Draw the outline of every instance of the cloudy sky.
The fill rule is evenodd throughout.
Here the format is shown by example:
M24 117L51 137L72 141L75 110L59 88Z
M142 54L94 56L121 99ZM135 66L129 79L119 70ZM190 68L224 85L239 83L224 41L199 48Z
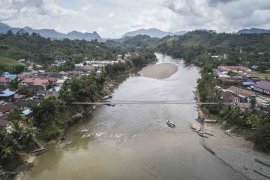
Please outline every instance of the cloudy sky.
M242 28L253 27L266 28L270 28L270 0L178 0L0 0L0 22L6 23L12 26L19 27L29 26L33 28L51 28L65 33L74 30L85 32L97 31L103 37L119 37L127 31L143 28L158 28L165 31L178 31L200 29L213 29L219 32L232 32Z

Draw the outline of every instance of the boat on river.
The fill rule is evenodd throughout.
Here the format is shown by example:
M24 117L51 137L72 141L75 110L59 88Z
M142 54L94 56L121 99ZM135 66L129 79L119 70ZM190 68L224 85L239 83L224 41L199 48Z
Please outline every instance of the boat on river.
M106 95L108 96L104 96L102 99L103 101L106 100L111 99L113 97L110 95Z
M174 128L175 128L175 124L171 122L168 120L166 121L168 122L166 122L169 127Z
M196 123L190 123L189 125L191 128L192 129L195 131L199 132L201 129L201 125Z

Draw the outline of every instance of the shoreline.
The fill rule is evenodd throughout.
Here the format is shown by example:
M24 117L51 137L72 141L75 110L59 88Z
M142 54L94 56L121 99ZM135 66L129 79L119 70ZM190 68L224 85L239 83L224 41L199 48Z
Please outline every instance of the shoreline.
M227 133L225 129L223 129L222 125L218 123L205 123L205 129L212 129L213 136L209 136L208 138L202 138L201 144L208 152L212 154L216 157L222 162L231 168L238 173L242 174L244 176L248 179L264 180L269 179L263 175L270 176L270 168L257 162L256 162L255 158L266 162L270 162L270 155L262 152L260 152L254 149L254 143L243 138L243 136L232 132ZM197 111L199 115L200 112L203 116L208 117L202 110L201 106L198 106ZM197 90L194 97L197 102L200 101ZM196 123L200 124L199 122Z
M248 178L253 179L263 180L266 178L253 172L256 170L264 174L269 175L270 173L270 168L256 162L255 159L258 159L266 161L270 161L270 155L254 150L252 142L246 140L241 136L236 135L238 134L232 133L228 136L223 129L220 124L207 124L207 127L213 129L214 137L211 137L204 139L205 144L212 150L214 151L216 156L234 169L238 172L244 175Z
M13 176L11 176L7 177L16 180L20 180L26 176L32 169L32 167L36 166L37 164L37 160L38 156L43 154L44 153L36 154L32 152L28 152L30 153L21 153L21 157L23 162L19 165L16 168ZM89 105L87 108L82 111L81 111L77 113L83 115L83 116L80 120L76 121L68 126L68 127L64 129L64 136L59 137L48 142L46 142L42 141L42 144L45 150L44 152L45 154L48 149L45 147L52 145L55 147L62 142L65 141L66 133L68 133L68 130L81 122L83 122L89 120L88 118L92 115L98 105ZM104 91L98 101L102 100L102 97L109 95L124 81L129 77L133 75L134 71L137 72L134 74L138 73L139 70L133 67L133 68L127 70L125 73L111 79L110 78L105 82Z

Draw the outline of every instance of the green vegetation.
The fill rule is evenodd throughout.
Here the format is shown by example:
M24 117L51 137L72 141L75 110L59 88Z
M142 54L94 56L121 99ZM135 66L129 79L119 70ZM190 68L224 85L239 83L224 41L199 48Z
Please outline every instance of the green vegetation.
M6 171L13 170L15 166L22 162L21 154L35 148L35 142L33 136L45 142L63 137L66 128L91 113L88 107L82 106L77 106L71 105L71 102L78 101L97 101L107 93L106 84L120 75L124 74L135 68L140 68L156 60L154 55L154 51L146 50L136 51L136 59L133 55L126 63L119 63L106 66L100 75L91 74L67 80L63 85L59 97L51 96L45 99L38 105L31 105L33 112L32 117L22 117L17 109L11 113L9 118L10 124L9 128L0 127L0 140L1 142L0 149L0 177L6 173L2 172L1 166ZM30 60L36 63L40 63L46 66L50 64L55 60L65 59L68 62L62 66L49 69L54 71L71 70L74 68L74 64L80 62L93 59L115 59L117 54L123 54L128 51L128 48L124 48L120 46L111 46L95 41L90 42L77 40L72 41L67 39L61 40L52 40L41 37L36 34L15 34L0 35L0 56L18 59L22 58ZM25 67L17 61L9 58L0 58L0 68L2 62L3 71L8 71L18 73L24 69ZM35 94L35 89L25 87L19 89L19 93L26 94L29 98ZM18 85L17 81L12 81L8 86L13 89L17 89Z
M70 65L87 60L96 59L100 60L105 59L114 59L119 52L120 54L120 49L106 46L104 43L100 43L96 41L74 40L70 40L66 39L62 40L52 40L48 38L44 38L34 33L30 36L27 32L26 34L0 34L0 56L12 58L17 59L22 59L20 58L31 60L37 63L45 64L49 65L55 60L68 60Z
M18 109L14 109L9 115L9 119L10 123L9 128L6 128L0 127L0 142L1 140L0 149L0 163L5 169L10 170L14 169L14 166L18 165L21 161L19 152L20 153L21 151L28 152L28 149L34 146L34 144L32 140L32 135L35 134L36 130L32 125L31 121L30 121L26 118L24 118L20 116L20 112ZM4 176L6 174L4 173L0 173L0 178Z
M205 64L205 60L209 61L206 57L210 58L210 62L213 65L225 64L230 65L237 65L242 64L248 66L256 65L270 67L270 34L244 34L240 35L234 34L220 33L218 34L214 32L204 31L193 31L195 32L190 32L182 36L166 37L160 40L157 48L160 52L168 54L178 58L183 58L188 63L192 63L198 66L203 67ZM220 58L211 58L212 55L218 55Z
M25 68L25 65L21 63L16 60L10 58L4 57L0 57L0 71L5 72L18 73L22 72Z
M93 102L99 99L100 99L101 94L100 94L104 87L105 80L104 76L96 76L92 75L88 76L87 75L83 76L79 77L81 78L74 78L66 80L61 89L60 93L60 97L63 101L68 103L73 102L81 102L88 101Z
M270 70L266 70L268 71L262 72L254 71L252 74L253 76L258 77L262 79L265 79L270 80Z
M222 104L219 92L216 88L217 85L220 85L211 70L204 68L201 72L202 76L198 83L198 90L200 97L201 102L218 102L218 106L208 105L203 105L202 108L206 114L210 117L214 117L221 121L221 122L225 122L224 125L226 128L237 127L239 132L245 132L246 138L254 142L256 147L258 149L269 153L270 147L270 130L269 132L270 124L270 118L269 113L261 111L257 111L255 108L256 101L254 97L251 101L249 110L241 111L239 106L233 105L226 105Z
M269 152L270 148L270 117L268 112L258 111L254 108L256 102L252 101L249 110L243 111L237 106L226 105L222 104L219 92L215 87L221 85L211 70L219 65L237 65L241 64L250 67L253 65L257 65L260 72L255 72L254 75L268 79L268 70L270 67L270 34L242 34L242 35L222 33L218 34L214 32L206 31L193 31L182 36L166 37L160 40L155 48L161 52L177 58L182 58L187 63L191 63L203 68L201 72L202 77L198 82L198 90L201 102L218 102L217 106L206 105L202 106L203 110L211 117L217 117L220 121L225 122L225 126L228 128L233 126L238 128L241 132L245 132L247 138L255 143L255 146L262 151ZM226 83L226 85L236 85L240 83L237 81L231 81ZM219 57L211 57L214 55Z

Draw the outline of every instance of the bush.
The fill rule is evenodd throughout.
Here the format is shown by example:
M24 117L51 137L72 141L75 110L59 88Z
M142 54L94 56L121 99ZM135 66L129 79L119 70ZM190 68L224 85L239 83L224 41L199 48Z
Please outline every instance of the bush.
M256 129L256 131L255 131L253 140L257 148L265 152L270 152L270 124L269 122L265 124L260 124Z

